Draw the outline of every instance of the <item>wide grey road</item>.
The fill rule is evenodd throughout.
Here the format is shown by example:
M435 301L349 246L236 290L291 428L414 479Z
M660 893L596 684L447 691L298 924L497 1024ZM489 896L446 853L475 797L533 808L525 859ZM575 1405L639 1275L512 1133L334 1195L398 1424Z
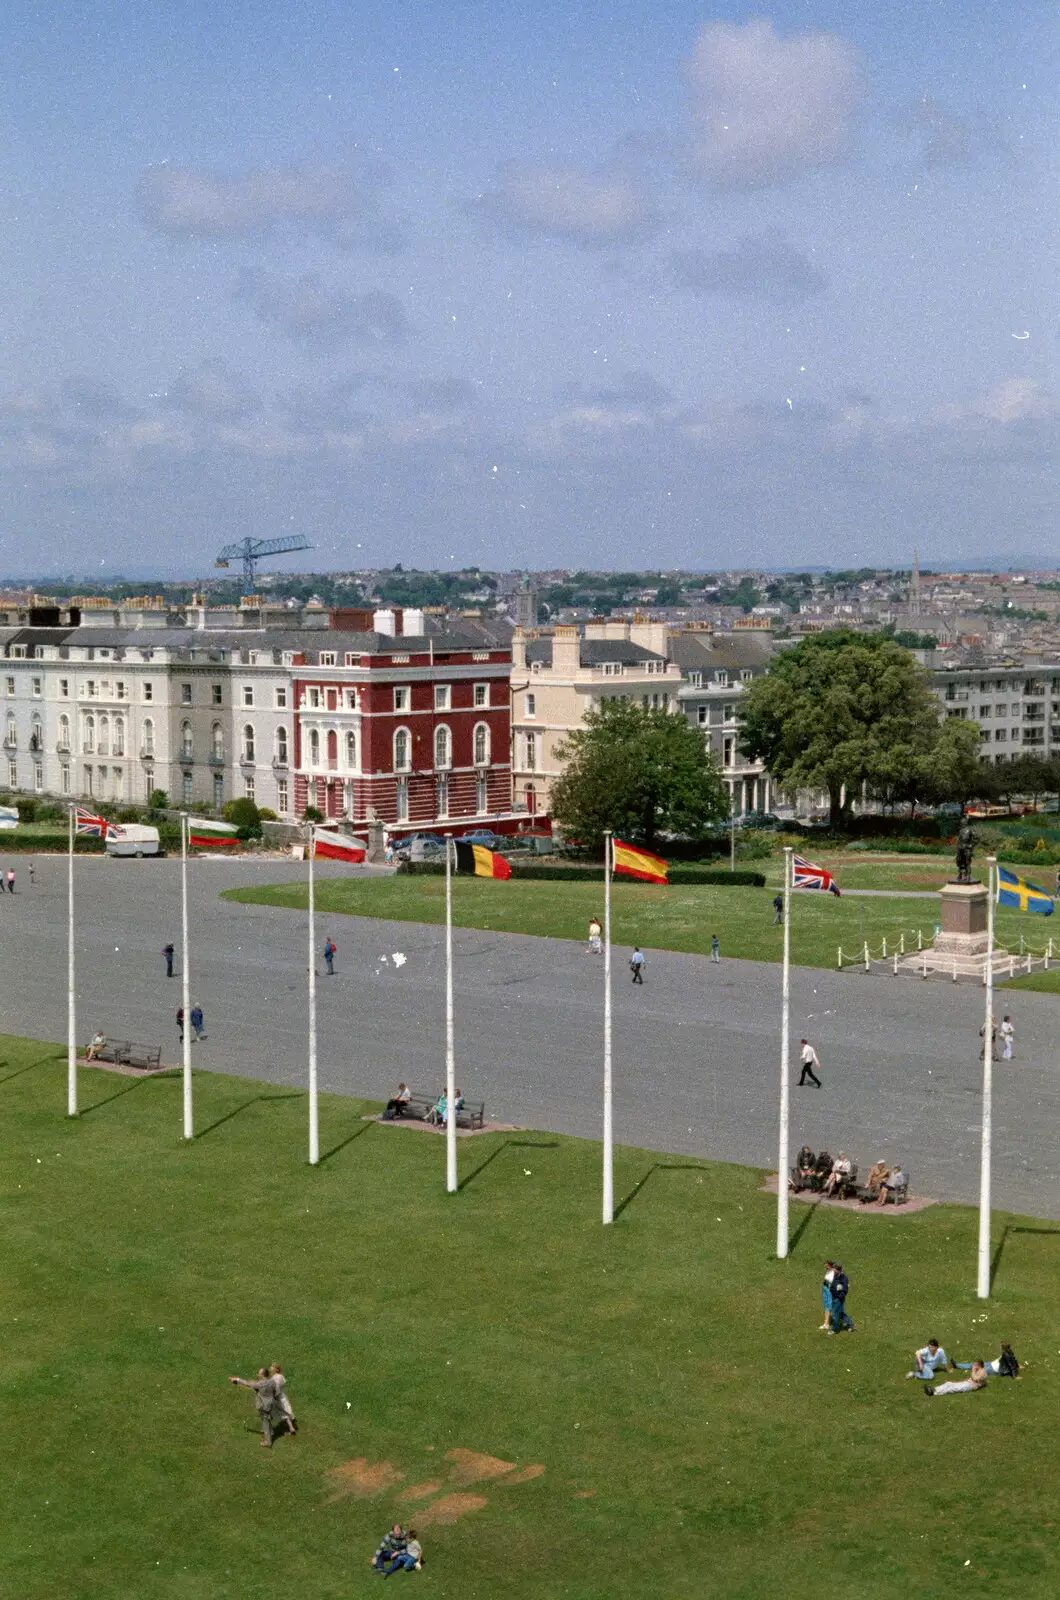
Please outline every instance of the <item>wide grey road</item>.
M903 1162L919 1192L967 1202L978 1198L981 988L799 968L793 973L793 1060L803 1033L814 1042L823 1063L823 1090L793 1088L792 1142L844 1150L866 1167L878 1156ZM650 952L644 988L631 986L622 951L615 954L615 1137L623 1143L758 1164L775 1165L780 969L771 965ZM600 1132L602 962L567 942L457 930L455 935L458 1077L466 1096L485 1098L491 1118L597 1138ZM306 915L221 901L222 887L289 880L304 870L290 863L205 860L190 865L194 993L205 1009L209 1040L195 1049L198 1064L290 1085L306 1081ZM444 930L411 924L320 918L317 944L330 932L339 948L336 977L319 979L321 1086L338 1092L383 1097L401 1077L427 1092L439 1088L444 1078ZM179 1061L174 1014L180 999L180 980L166 981L160 949L169 938L179 946L179 862L77 859L79 1035L86 1039L97 1025L113 1035L163 1044L163 1060ZM1060 1080L1055 1045L1060 999L1000 990L998 1010L1011 1009L1017 1029L1016 1060L995 1069L995 1194L998 1206L1060 1219ZM55 1041L66 1035L65 859L38 858L36 886L30 890L24 860L16 858L20 891L0 900L5 1030Z

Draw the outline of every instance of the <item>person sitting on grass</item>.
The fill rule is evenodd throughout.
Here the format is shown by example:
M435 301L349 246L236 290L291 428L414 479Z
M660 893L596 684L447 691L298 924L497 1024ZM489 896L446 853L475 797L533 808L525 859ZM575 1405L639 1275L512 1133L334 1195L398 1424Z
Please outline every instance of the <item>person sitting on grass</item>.
M986 1372L998 1376L1017 1378L1019 1374L1019 1364L1013 1352L1010 1344L1002 1342L999 1356L992 1361L980 1363ZM972 1370L976 1363L965 1363L953 1362L952 1366L957 1369L964 1370Z
M971 1366L969 1379L958 1382L950 1381L937 1386L925 1385L923 1392L928 1396L936 1397L959 1393L969 1393L985 1388L987 1384L987 1374L984 1364L980 1361L974 1361Z
M882 1206L886 1204L890 1197L897 1205L897 1197L898 1191L906 1188L908 1183L907 1177L899 1164L881 1184L877 1203Z
M846 1179L850 1177L852 1170L852 1162L840 1151L832 1167L824 1186L824 1194L832 1195L845 1184Z
M860 1192L858 1197L862 1204L878 1201L881 1185L888 1176L889 1169L886 1163L881 1158L870 1168L864 1188Z
M92 1061L96 1060L100 1052L106 1045L107 1041L105 1036L102 1032L97 1030L93 1035L86 1051L86 1061Z
M395 1524L383 1537L375 1554L370 1563L377 1571L382 1572L386 1566L396 1556L404 1553L407 1547L407 1538L400 1524Z
M800 1150L796 1159L794 1187L797 1191L811 1186L815 1171L816 1159L814 1152L805 1144Z
M405 1082L400 1082L396 1094L388 1100L385 1110L382 1116L382 1120L393 1120L405 1116L411 1097L411 1092Z
M423 1563L422 1547L417 1538L415 1530L410 1528L404 1550L395 1554L388 1565L384 1567L383 1572L384 1578L392 1575L395 1571L403 1569L408 1571L419 1570Z
M922 1347L915 1352L915 1369L907 1373L907 1378L917 1378L932 1382L937 1369L948 1370L951 1365L945 1351L940 1345L937 1339L932 1338Z

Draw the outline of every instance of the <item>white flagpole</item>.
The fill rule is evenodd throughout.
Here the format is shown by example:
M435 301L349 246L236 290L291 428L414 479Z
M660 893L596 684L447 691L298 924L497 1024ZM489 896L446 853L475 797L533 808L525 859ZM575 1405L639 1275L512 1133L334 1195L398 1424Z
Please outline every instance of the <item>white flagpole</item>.
M181 821L182 861L181 876L182 918L182 963L183 1053L182 1057L183 1075L183 1137L190 1141L194 1136L193 1101L191 1059L191 1023L190 1019L191 997L189 951L187 857L188 839L188 816L182 812Z
M315 822L309 825L308 910L308 1011L309 1026L308 1049L309 1125L309 1163L315 1165L320 1161L319 1138L316 985L315 873Z
M458 1185L457 1177L455 1056L454 1037L452 917L452 856L454 845L450 837L446 841L446 1096L447 1108L446 1133L447 1193L456 1193Z
M604 1049L602 1221L604 1225L612 1224L614 1217L613 1121L612 1021L611 946L611 877L613 862L613 835L608 829L605 834L604 952Z
M76 1033L74 903L74 808L72 804L68 809L68 1103L67 1114L71 1117L78 1116L77 1042Z
M977 1295L981 1299L988 1299L990 1295L992 1119L993 1015L993 952L996 858L988 856L988 937L983 1062L981 1157Z
M784 906L781 1046L778 1170L777 1237L777 1258L785 1259L789 1250L789 1207L788 1184L789 1155L790 1079L790 926L792 867L792 847L784 847Z

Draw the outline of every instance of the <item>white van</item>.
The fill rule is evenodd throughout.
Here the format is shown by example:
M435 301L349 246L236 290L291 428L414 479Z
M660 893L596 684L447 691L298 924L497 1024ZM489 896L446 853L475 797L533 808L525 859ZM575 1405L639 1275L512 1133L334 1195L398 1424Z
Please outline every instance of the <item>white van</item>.
M122 824L123 831L121 835L107 837L105 843L105 853L111 856L132 856L161 855L159 830L152 826L132 824Z

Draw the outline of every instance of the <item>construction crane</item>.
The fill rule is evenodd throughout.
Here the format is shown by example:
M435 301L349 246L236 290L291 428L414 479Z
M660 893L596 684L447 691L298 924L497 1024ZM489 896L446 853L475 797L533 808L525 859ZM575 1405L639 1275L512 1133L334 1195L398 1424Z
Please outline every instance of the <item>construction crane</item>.
M304 550L312 548L305 536L295 535L273 539L255 539L248 536L243 539L227 545L218 554L214 565L220 568L227 568L232 560L242 560L244 580L244 594L255 593L256 563L265 556Z

